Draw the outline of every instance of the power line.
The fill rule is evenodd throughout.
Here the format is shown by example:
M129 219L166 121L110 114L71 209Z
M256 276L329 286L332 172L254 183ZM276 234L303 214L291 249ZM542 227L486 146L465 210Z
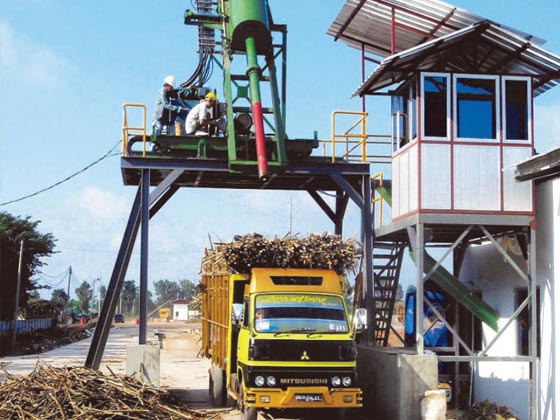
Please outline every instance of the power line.
M82 169L67 177L62 180L55 183L48 187L42 189L34 193L6 202L0 204L0 206L3 206L17 202L33 197L39 194L47 191L53 188L66 182L79 174L84 172L108 157L118 155L118 153L112 153L117 146L121 143L120 139L108 152L98 159Z
M66 269L65 271L56 275L50 275L44 272L42 272L38 273L42 276L47 276L45 277L56 279L54 278L59 278L64 276L64 277L68 274L69 270L70 269Z

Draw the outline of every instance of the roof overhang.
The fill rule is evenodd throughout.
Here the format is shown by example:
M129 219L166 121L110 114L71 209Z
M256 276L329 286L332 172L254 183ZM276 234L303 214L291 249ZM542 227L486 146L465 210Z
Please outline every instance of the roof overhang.
M533 95L537 96L557 85L560 78L560 58L500 27L496 26L491 21L482 21L457 31L385 58L352 95L361 96L374 93L391 85L402 82L420 71L429 71L484 74L503 74L533 77Z
M328 34L352 47L381 58L381 64L353 94L361 96L374 93L393 84L401 82L420 70L427 71L445 71L461 73L506 74L530 76L533 80L534 97L555 86L560 78L560 58L541 48L545 41L526 33L484 18L438 0L347 0L328 30Z
M385 57L414 47L432 39L436 39L487 19L438 0L347 0L328 30L328 34L352 47L381 57ZM515 34L519 37L536 45L542 45L545 41L524 32L493 22L497 26Z
M533 157L517 165L515 179L519 181L537 180L542 182L546 180L560 177L560 148L558 148L550 151Z

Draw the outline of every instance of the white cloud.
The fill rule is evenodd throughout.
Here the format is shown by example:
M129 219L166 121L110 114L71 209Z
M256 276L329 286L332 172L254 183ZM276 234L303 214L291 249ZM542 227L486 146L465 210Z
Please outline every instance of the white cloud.
M0 68L2 77L10 81L25 80L24 85L31 87L44 87L57 88L62 86L66 86L64 75L72 68L68 62L54 51L35 42L24 38L17 33L8 23L0 21Z
M72 200L73 205L77 206L85 212L87 216L93 218L93 222L116 219L120 220L128 215L130 210L130 203L129 198L107 191L101 189L97 187L91 186L77 193Z

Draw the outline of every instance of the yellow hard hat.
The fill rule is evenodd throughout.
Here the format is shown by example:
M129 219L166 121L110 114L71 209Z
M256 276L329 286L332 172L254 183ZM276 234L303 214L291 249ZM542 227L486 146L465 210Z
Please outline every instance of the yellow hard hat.
M209 99L215 101L216 101L216 97L215 93L211 92L210 92L205 95L205 99Z

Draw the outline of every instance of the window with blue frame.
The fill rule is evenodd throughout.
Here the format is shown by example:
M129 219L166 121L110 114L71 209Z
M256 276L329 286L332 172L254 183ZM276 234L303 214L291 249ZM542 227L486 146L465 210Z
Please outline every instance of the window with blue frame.
M492 140L497 138L497 84L495 78L483 78L457 77L455 86L456 92L456 115L457 137L461 139L490 139Z
M505 89L504 97L505 103L505 140L529 140L529 105L528 80L513 80L509 79L504 82Z
M448 79L446 76L424 75L423 82L424 116L423 120L424 134L427 137L447 137L447 123L448 101Z

